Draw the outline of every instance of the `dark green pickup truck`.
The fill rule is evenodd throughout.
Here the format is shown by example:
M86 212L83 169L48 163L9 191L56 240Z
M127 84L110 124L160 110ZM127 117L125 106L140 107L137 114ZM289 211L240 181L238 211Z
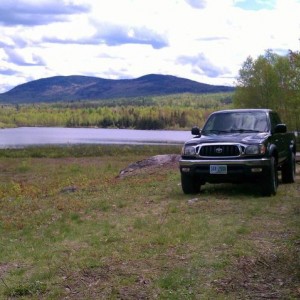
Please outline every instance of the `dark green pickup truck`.
M295 164L296 146L295 135L292 133L288 133L286 125L282 123L277 113L268 109L238 109L234 110L225 110L212 113L207 120L202 130L197 127L192 128L193 138L185 143L182 152L181 158L179 162L181 177L182 188L184 193L189 194L198 193L201 186L207 182L212 183L243 183L252 182L257 184L264 196L268 196L275 195L278 187L278 171L281 171L281 179L283 183L293 183L295 179Z

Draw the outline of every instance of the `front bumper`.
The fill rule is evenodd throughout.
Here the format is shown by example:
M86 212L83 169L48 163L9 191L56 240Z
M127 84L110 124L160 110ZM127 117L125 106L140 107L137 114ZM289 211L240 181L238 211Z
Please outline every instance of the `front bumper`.
M205 160L201 159L186 159L182 158L179 161L180 172L187 175L195 175L199 177L203 182L231 182L244 181L250 179L251 181L255 181L266 175L270 167L271 162L270 158L236 159L209 159ZM227 165L227 174L210 174L210 165Z

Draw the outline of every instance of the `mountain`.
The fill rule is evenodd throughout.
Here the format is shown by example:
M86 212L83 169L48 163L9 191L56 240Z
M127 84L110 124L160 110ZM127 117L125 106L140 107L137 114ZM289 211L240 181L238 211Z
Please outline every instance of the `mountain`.
M88 100L122 98L148 96L159 96L183 93L208 93L229 92L234 90L234 87L222 86L218 86L201 83L187 79L177 77L168 75L149 74L135 79L127 79L115 80L84 76L75 75L69 76L57 76L35 80L30 82L19 85L7 92L0 94L0 103L29 103L48 102L65 101Z

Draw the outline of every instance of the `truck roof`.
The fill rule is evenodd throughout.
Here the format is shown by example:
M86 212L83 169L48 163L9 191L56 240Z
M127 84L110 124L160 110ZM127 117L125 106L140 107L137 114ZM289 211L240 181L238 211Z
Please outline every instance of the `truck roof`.
M272 111L273 110L269 109L262 108L260 109L234 109L222 110L214 112L213 114L218 113L224 113L241 112L263 112L268 113Z

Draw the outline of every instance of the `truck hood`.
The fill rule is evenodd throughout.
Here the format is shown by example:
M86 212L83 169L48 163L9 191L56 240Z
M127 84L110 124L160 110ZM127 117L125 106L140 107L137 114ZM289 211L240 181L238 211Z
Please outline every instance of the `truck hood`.
M185 143L187 144L191 144L196 145L194 144L213 143L232 143L253 144L257 144L261 143L268 138L270 134L265 132L261 133L236 133L209 134L198 136L196 136L187 142Z

